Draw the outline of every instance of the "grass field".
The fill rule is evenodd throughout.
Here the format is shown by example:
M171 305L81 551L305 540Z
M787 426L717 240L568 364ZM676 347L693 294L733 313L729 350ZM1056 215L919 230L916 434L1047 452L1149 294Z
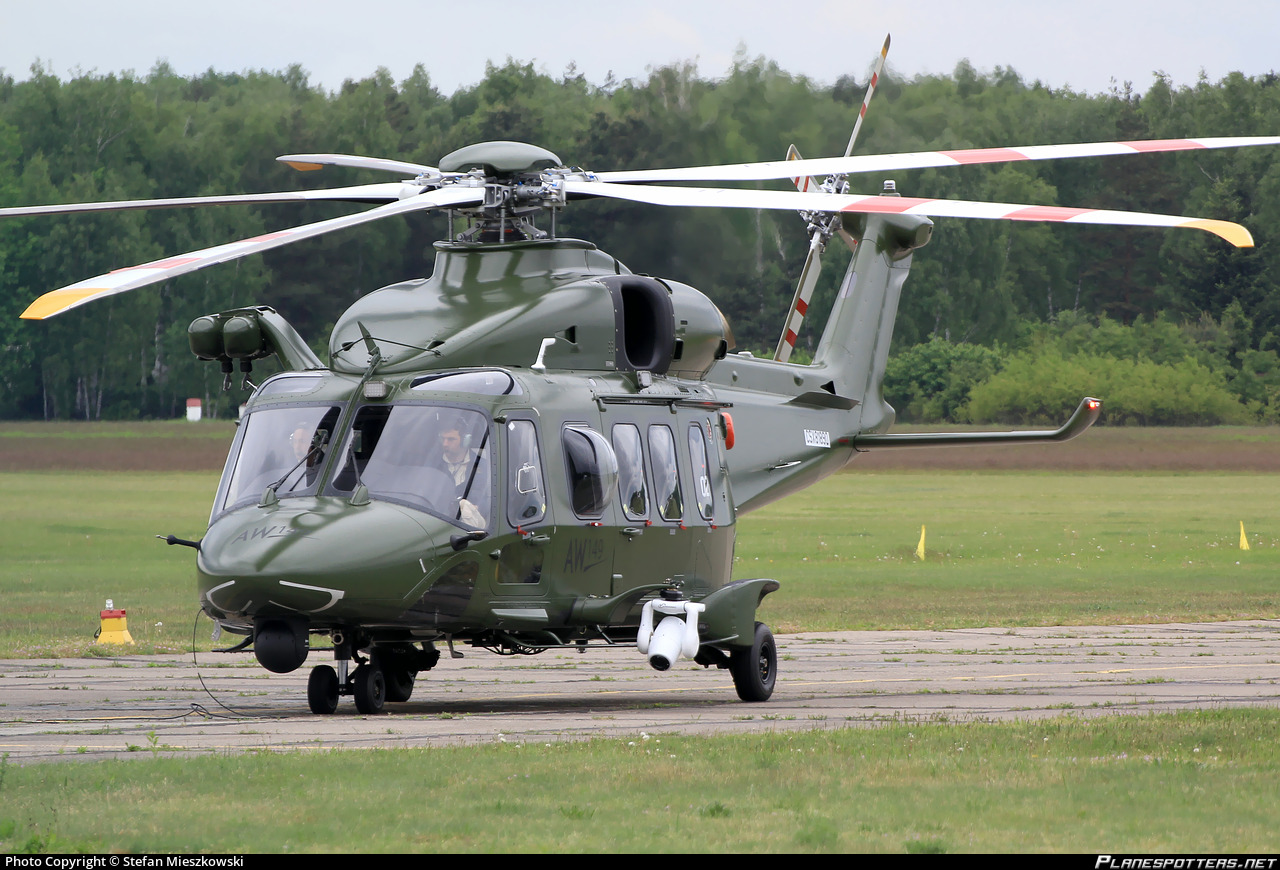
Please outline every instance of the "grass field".
M1254 710L992 724L892 723L873 728L694 739L656 734L631 739L373 751L234 755L173 760L141 749L137 760L0 768L0 852L358 852L463 854L480 852L619 853L869 852L874 853L1006 852L1272 854L1280 847L1275 808L1280 801L1280 763L1275 712Z
M867 729L700 739L654 735L581 743L179 759L140 753L126 762L0 767L0 851L495 852L1276 852L1280 710L1216 710L1167 716L1124 716L1014 724L903 722ZM1280 617L1280 474L1277 430L1101 430L1051 453L940 451L870 454L850 472L740 520L735 576L774 576L783 586L760 610L776 630L1150 622ZM0 426L0 588L6 592L0 623L0 657L107 654L91 640L105 598L126 609L139 652L188 650L196 608L191 551L155 541L156 533L199 538L231 427ZM915 558L922 525L926 527L925 560ZM1243 521L1251 549L1238 548Z

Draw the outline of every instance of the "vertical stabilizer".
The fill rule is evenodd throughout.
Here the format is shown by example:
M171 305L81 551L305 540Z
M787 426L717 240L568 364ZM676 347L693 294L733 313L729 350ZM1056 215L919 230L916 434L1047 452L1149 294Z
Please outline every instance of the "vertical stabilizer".
M861 242L844 278L812 364L830 374L835 394L858 400L860 412L857 428L861 431L883 432L893 423L894 411L882 398L882 384L902 287L909 272L913 251L930 241L933 223L920 216L895 214L845 215L845 229Z

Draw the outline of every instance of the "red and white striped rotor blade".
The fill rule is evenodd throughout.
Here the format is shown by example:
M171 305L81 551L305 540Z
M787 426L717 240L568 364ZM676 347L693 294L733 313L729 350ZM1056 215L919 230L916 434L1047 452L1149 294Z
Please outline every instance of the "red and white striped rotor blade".
M877 59L857 118L845 151L846 157L851 155L870 102L880 78L890 45L890 35L887 34L881 51Z
M820 192L822 189L820 180L804 173L791 176L790 180L800 192ZM795 163L803 159L795 145L791 144L788 149L786 161Z
M994 163L1106 156L1117 156L1180 151L1229 148L1280 144L1280 137L1220 137L1216 138L1147 140L990 148L807 159L799 161L777 161L743 164L594 173L600 182L739 181L792 178L802 174L819 175L875 172Z
M1097 209L875 195L848 195L783 191L651 186L578 181L566 181L567 192L600 196L666 206L740 208L919 215L929 217L950 217L1133 226L1185 227L1205 230L1221 237L1237 247L1252 247L1252 237L1243 226L1225 221L1192 217Z
M418 194L419 189L400 183L388 182L348 187L306 191L152 199L61 204L0 208L0 218L71 213L80 213L264 203L293 203L313 201L387 202Z
M787 362L794 348L821 271L820 240L817 236L811 238L809 250L792 302L788 318L773 357L775 361Z
M42 320L100 298L121 293L211 266L334 231L396 215L427 209L483 202L483 188L449 187L353 214L265 234L260 236L191 252L136 266L123 268L46 293L33 302L19 317L25 319Z

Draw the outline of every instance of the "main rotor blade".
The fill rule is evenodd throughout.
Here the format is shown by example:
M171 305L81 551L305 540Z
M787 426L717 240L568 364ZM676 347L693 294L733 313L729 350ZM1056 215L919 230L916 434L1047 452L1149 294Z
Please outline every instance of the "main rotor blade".
M1280 137L1221 137L1217 138L1152 140L1028 146L872 155L680 168L605 172L594 173L601 182L719 181L744 181L789 178L804 174L817 175L875 172L1005 162L1123 155L1280 144Z
M183 254L136 266L123 268L46 293L33 302L19 317L25 319L42 320L96 299L121 293L207 267L359 224L414 211L481 202L485 193L482 188L449 187L353 214L266 234L256 237Z
M727 189L608 184L600 182L565 181L567 192L609 197L658 205L870 213L891 214L912 214L930 217L951 217L1134 226L1187 227L1205 230L1221 237L1237 247L1252 247L1252 237L1243 226L1225 221L1182 216L1095 209L874 195L847 195L792 191L762 191Z
M325 201L381 202L401 200L407 185L388 182L348 187L306 191L136 200L62 204L0 208L0 218L9 217L55 214L191 207L220 205L285 202Z
M439 170L434 167L389 159L339 154L292 154L278 157L277 161L285 163L299 171L316 171L327 165L332 165L379 170L407 174L413 177L425 174L430 175L439 175Z

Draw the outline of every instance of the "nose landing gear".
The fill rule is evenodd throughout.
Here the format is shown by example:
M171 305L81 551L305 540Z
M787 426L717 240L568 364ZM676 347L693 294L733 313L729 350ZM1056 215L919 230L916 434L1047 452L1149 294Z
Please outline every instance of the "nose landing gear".
M352 652L351 645L340 632L334 632L336 669L327 665L316 666L309 677L307 694L310 711L321 716L336 713L340 696L351 695L360 714L371 715L382 712L385 702L403 702L409 700L417 673L432 668L439 661L439 653L431 642L424 642L420 650L410 644L396 644L372 649L366 662ZM348 675L349 662L354 656L358 666Z

